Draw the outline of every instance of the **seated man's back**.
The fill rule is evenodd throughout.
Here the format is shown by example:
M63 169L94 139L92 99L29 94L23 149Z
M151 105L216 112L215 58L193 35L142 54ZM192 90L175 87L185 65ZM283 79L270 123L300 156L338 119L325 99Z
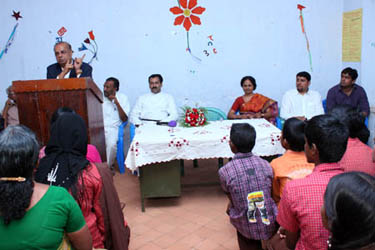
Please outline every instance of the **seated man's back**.
M316 116L309 120L306 126L305 131L306 142L305 143L305 152L308 162L314 163L315 167L312 173L305 178L293 180L288 182L285 187L279 205L279 212L277 216L277 220L281 227L280 232L286 236L286 243L289 248L299 250L303 249L310 250L326 250L329 233L324 227L322 223L320 211L323 204L323 197L325 190L330 178L338 174L343 173L342 167L338 164L346 150L346 146L349 133L347 128L343 124L333 117L328 115Z

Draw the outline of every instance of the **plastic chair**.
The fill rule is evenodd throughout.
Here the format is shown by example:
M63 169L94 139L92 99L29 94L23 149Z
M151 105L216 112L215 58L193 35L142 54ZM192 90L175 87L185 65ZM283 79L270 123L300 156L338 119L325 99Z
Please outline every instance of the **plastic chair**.
M323 99L322 102L323 107L325 115L326 113L327 115L327 108L326 99Z
M281 131L283 128L283 126L285 122L285 120L279 116L277 117L276 118L276 127L280 129Z
M124 139L123 141L124 134L124 130L128 122L123 122L120 126L118 132L117 151L116 158L117 156L117 161L120 173L122 174L125 173L125 169L124 165L125 161L125 156L123 148L124 148ZM135 126L131 123L130 122L129 128L130 136L130 140L129 145L130 145L134 137L135 133Z
M280 129L281 131L283 128L283 124L284 126L285 121L284 119L280 117L281 109L282 108L278 108L278 116L276 118L276 127Z
M213 121L222 120L226 120L227 118L226 114L221 110L217 108L211 107L207 107L203 109L207 110L206 111L206 117L207 121Z

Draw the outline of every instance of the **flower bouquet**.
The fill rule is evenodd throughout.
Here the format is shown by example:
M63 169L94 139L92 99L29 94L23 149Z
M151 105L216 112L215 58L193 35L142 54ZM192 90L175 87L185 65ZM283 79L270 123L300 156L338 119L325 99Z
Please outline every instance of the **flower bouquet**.
M206 117L206 110L203 108L193 108L186 106L182 108L183 112L183 113L179 121L181 126L186 127L194 127L203 126L208 124Z

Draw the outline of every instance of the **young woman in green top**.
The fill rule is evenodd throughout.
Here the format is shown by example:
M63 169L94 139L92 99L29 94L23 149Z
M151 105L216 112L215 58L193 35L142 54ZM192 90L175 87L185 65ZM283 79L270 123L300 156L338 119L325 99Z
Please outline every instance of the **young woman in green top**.
M33 179L33 170L37 163L39 148L35 135L27 128L23 126L8 126L0 135L0 249L62 249L62 245L69 241L75 249L87 250L92 249L92 243L91 236L85 222L80 209L76 202L64 188L48 186L43 184L35 183Z

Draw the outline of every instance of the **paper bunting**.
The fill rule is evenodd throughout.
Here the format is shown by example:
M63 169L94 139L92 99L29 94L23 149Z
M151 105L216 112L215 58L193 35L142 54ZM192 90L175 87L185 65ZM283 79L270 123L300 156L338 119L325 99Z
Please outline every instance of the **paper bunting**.
M297 9L299 9L300 13L300 17L299 15L302 31L303 35L304 34L306 42L307 50L308 51L310 67L311 71L313 71L312 62L312 58L310 49L309 42L306 31L304 25L304 21L303 14L302 10L306 7L305 6L299 4L297 5Z
M5 48L0 51L0 60L3 56L3 55L7 53L14 40L16 33L18 25L18 21L14 26L10 35L4 47ZM13 11L13 15L10 16L14 17L17 22L19 18L22 18L21 14L20 16L20 11L17 12Z
M95 35L94 37L93 31L92 31L88 32L88 33L91 40L95 40Z
M61 27L58 31L57 33L61 38L67 31L65 27Z
M189 52L193 59L199 62L201 61L201 59L195 56L192 52L189 42L189 33L190 29L192 26L192 24L197 25L201 25L201 21L199 17L196 15L201 15L206 9L200 6L197 6L197 0L178 0L178 6L173 6L175 7L170 8L170 12L177 16L174 21L174 25L180 25L182 24L185 29L187 33L187 47L186 51Z
M67 29L63 26L57 31L58 37L56 37L56 43L63 42L63 36L67 31Z
M216 48L214 46L214 42L213 44L214 38L213 40L213 35L209 35L207 38L210 40L207 43L207 49L203 50L203 53L208 57L210 54L212 49L212 51L213 55L218 53Z
M17 12L13 11L13 13L12 18L13 16L16 20L17 22L19 18L22 18L21 14L20 16L20 11Z
M81 42L81 47L78 48L79 51L89 50L92 54L92 56L88 64L91 64L94 59L98 60L97 56L98 50L98 46L95 40L95 36L92 30L88 32L89 36L89 38L86 38L82 44ZM86 47L84 43L90 46L91 47Z
M80 48L77 49L80 51L88 50L86 46L82 43Z

